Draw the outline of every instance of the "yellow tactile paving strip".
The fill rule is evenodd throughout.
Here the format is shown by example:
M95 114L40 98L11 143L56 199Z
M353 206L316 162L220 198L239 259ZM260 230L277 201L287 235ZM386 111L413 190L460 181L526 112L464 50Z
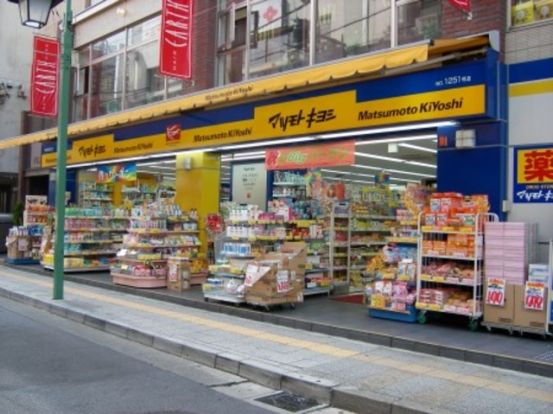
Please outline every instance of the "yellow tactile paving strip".
M498 379L491 379L434 368L378 355L365 355L359 352L313 341L301 340L288 336L266 332L226 322L219 322L213 319L186 314L185 307L177 312L128 300L115 298L105 294L99 294L84 289L65 286L65 292L84 298L142 312L185 322L212 329L240 335L254 339L267 341L277 344L285 345L336 358L350 358L360 362L391 368L407 373L447 380L460 384L492 390L509 396L522 395L527 398L553 404L553 385L551 392L514 385L503 382ZM1 276L35 285L51 288L52 282L6 273L0 271Z

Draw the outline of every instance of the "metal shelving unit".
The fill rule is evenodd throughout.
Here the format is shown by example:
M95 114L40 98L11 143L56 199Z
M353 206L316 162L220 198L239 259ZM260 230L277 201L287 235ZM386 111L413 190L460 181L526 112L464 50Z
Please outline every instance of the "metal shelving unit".
M423 213L419 213L418 222L418 232L419 236L418 243L417 272L416 307L419 311L419 323L426 323L426 315L428 311L432 312L461 315L469 318L469 328L474 330L478 328L479 320L483 314L483 276L484 242L484 223L488 221L498 221L498 216L494 214L476 214L474 228L471 232L459 229L449 228L445 229L422 225ZM454 287L460 287L471 291L472 306L468 312L463 311L453 306L421 303L421 293L423 288L429 288L442 289L448 285ZM447 242L447 236L456 234L474 237L474 247L470 256L426 253L423 247L423 242L428 240ZM469 283L449 276L441 278L432 277L423 273L423 266L444 260L459 261L464 263L472 262L472 278Z

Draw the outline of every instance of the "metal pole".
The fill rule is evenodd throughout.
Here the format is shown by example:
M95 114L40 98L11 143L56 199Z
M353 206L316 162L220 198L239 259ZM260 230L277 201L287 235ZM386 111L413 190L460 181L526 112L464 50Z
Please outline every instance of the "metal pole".
M65 13L63 23L64 31L63 29L61 60L60 79L58 123L56 169L56 195L55 206L56 208L54 258L54 275L53 298L55 300L63 299L64 269L64 238L66 175L67 141L69 106L69 90L72 42L72 34L71 30L72 16L72 9L71 0L65 0Z

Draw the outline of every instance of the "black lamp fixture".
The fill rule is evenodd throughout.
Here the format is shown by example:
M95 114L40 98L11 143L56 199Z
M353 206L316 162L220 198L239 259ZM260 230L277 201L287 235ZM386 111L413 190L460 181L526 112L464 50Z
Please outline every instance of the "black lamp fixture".
M21 21L22 25L37 29L41 28L47 24L48 19L51 9L64 0L8 0L8 1L19 5Z

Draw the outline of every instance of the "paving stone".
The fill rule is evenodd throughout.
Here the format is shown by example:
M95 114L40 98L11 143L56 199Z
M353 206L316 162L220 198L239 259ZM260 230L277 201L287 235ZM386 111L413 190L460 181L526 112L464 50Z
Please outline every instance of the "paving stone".
M332 392L331 405L358 413L383 414L391 414L393 405L398 400L393 398L385 396L368 391L361 391L353 387L336 387Z

